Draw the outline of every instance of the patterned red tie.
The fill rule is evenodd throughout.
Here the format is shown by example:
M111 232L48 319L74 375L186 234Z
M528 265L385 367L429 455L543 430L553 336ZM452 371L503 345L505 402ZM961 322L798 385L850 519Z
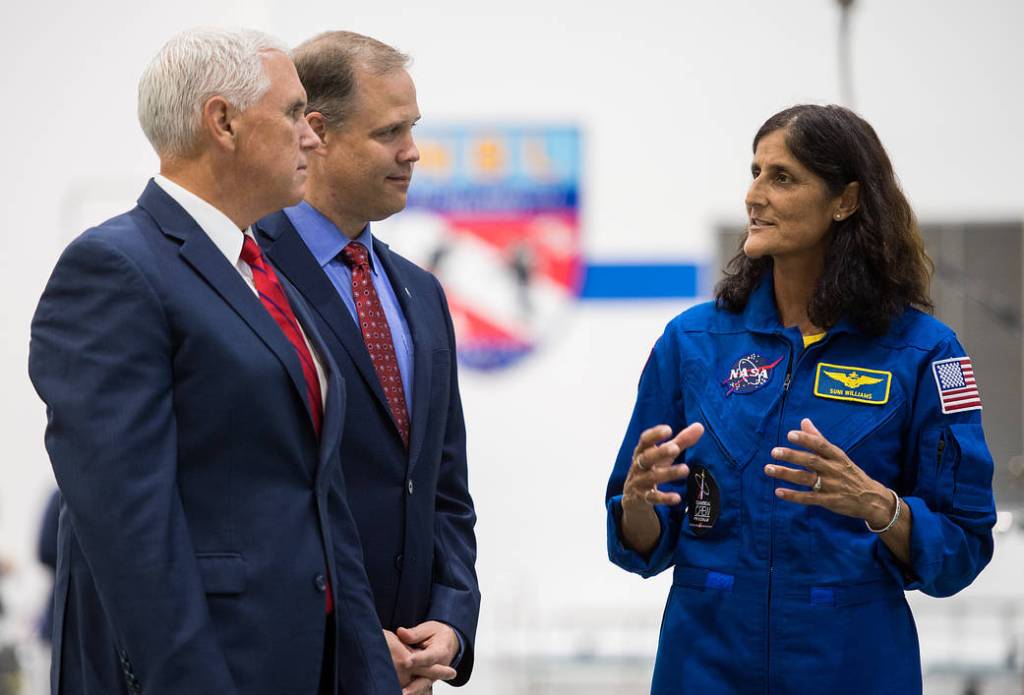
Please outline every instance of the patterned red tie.
M253 280L262 304L274 319L296 351L305 377L308 399L312 415L313 425L318 438L321 432L323 412L320 385L313 359L300 329L293 311L272 267L266 264L256 241L247 235L244 239L241 257L253 270Z
M254 239L245 234L241 257L253 270L253 280L260 300L297 352L306 383L308 398L312 414L312 423L318 439L321 433L323 413L323 404L319 380L313 359L289 302L280 284L272 267L265 263L260 248ZM333 612L333 595L329 580L325 588L325 610L328 615Z
M372 280L368 261L369 255L367 248L359 242L351 242L340 253L351 270L352 278L352 290L363 338L395 423L407 449L409 444L410 425L403 384L397 361L390 328Z

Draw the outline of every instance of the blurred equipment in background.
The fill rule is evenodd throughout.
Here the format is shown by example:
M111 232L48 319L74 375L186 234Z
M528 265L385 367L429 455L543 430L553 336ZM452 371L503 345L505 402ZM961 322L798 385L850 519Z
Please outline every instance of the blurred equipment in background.
M840 7L840 14L837 47L839 78L839 89L841 104L853 110L855 107L851 49L851 11L855 0L837 0Z

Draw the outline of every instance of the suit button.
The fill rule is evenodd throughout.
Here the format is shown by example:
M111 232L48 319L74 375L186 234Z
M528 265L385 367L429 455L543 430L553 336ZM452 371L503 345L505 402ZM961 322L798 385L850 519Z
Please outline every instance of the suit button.
M413 495L414 491L414 484L411 478L408 482L407 487L408 493L410 496Z
M326 577L322 574L317 574L314 578L314 584L317 590L322 593L326 591L327 586L327 582Z
M400 553L395 556L394 560L395 568L400 571L402 570L403 562L403 554Z

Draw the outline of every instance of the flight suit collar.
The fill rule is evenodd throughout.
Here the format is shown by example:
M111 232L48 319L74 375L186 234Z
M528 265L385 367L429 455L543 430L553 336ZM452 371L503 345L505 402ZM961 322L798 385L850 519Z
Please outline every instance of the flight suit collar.
M744 325L747 330L754 333L769 334L777 334L795 342L799 341L799 346L802 347L802 339L797 328L786 329L781 323L774 296L774 288L771 274L767 273L761 280L750 296L743 314ZM857 332L857 330L846 318L842 318L833 326L827 329L829 339L841 334Z

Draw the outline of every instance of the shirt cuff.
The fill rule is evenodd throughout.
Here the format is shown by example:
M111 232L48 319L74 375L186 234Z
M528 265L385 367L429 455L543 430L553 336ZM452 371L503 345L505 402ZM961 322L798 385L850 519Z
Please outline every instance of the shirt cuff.
M455 627L449 624L448 624L456 635L459 646L458 651L450 666L452 668L457 669L463 658L465 650L465 641L459 630Z

